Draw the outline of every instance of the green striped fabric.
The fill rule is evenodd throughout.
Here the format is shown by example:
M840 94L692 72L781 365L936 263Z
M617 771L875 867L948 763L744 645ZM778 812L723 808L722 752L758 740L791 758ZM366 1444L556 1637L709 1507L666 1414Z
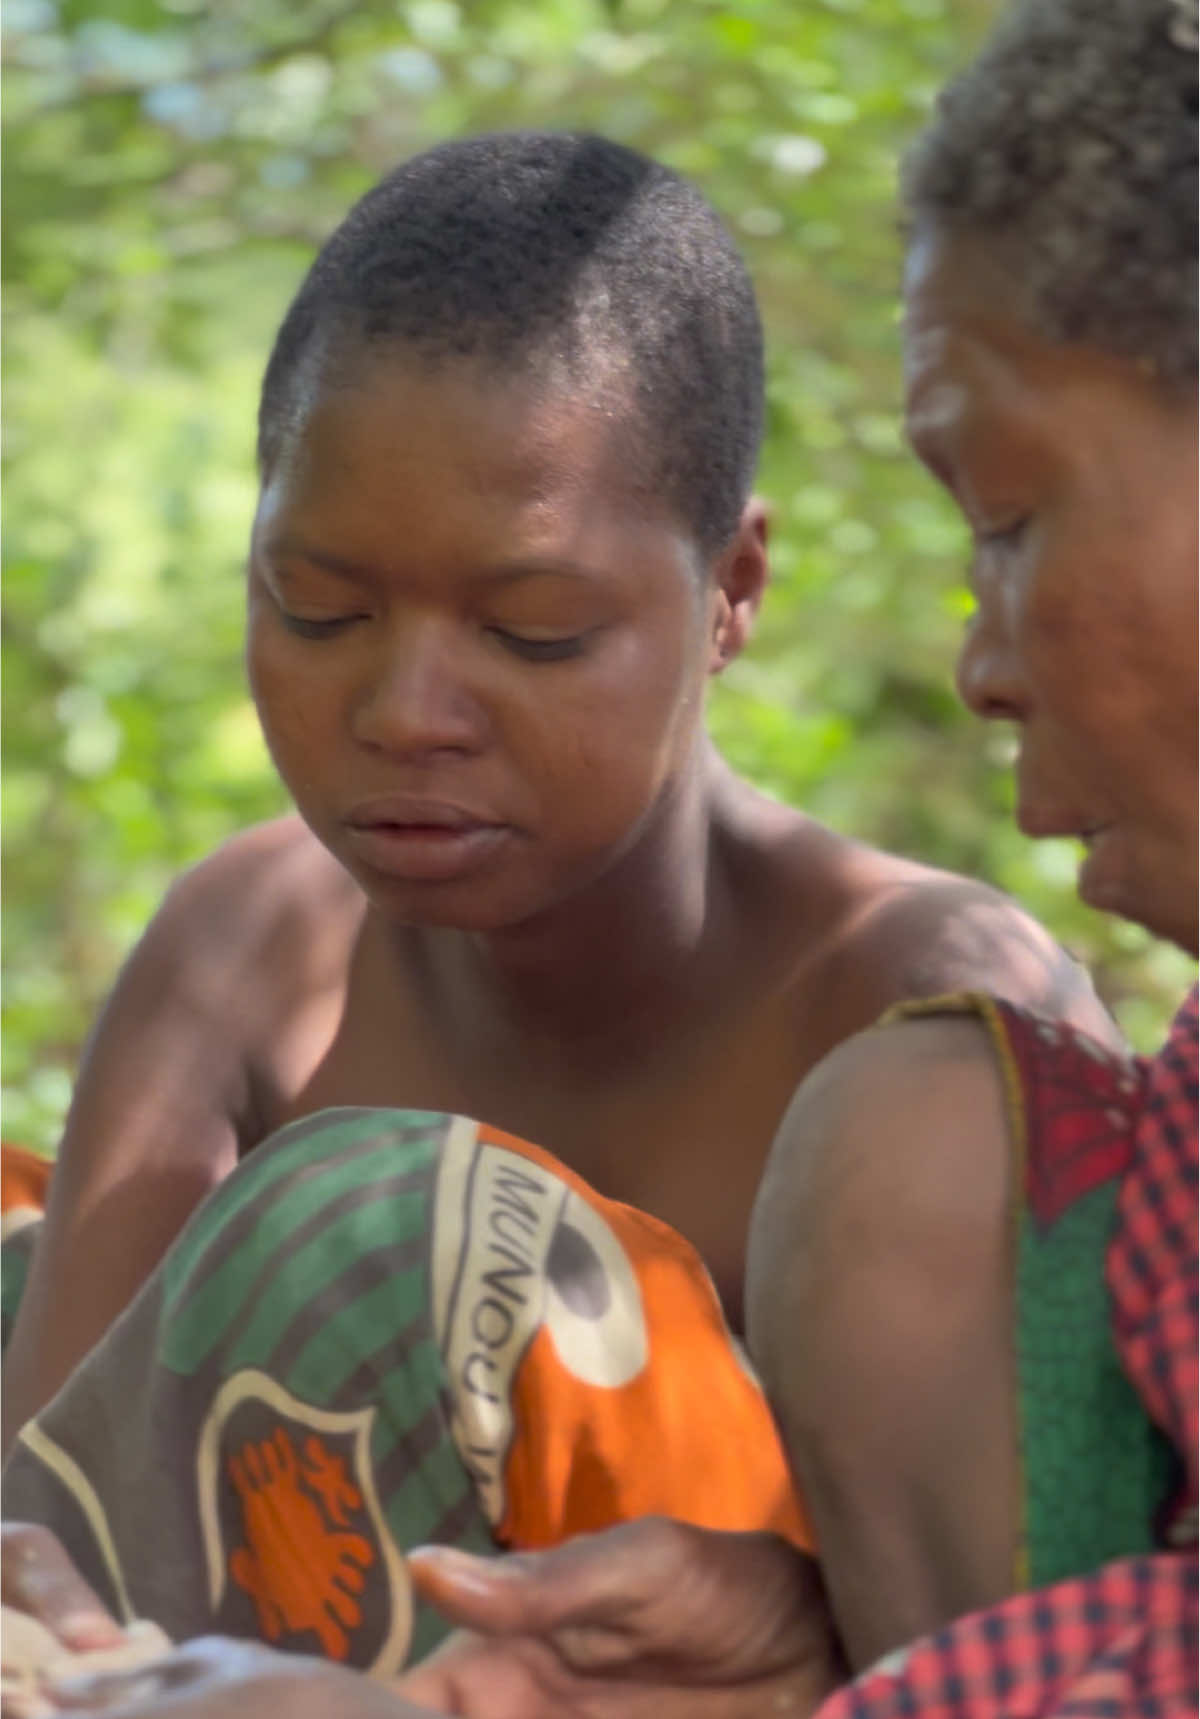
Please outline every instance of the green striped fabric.
M319 1651L383 1675L429 1651L445 1631L437 1617L413 1603L402 1560L403 1549L431 1540L487 1551L494 1545L472 1481L449 1434L447 1386L431 1320L429 1253L438 1158L450 1119L433 1113L338 1110L299 1122L256 1149L199 1209L145 1290L19 1445L4 1476L4 1514L49 1522L110 1603L156 1620L176 1639L208 1631L254 1636L303 1652Z

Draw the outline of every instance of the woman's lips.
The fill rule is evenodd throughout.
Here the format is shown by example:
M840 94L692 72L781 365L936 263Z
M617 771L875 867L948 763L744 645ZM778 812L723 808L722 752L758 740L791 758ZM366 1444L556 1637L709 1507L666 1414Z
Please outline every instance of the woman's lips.
M351 849L370 869L398 879L416 882L450 881L482 865L510 833L507 826L479 818L461 808L438 803L399 801L388 804L379 801L354 810L345 821Z

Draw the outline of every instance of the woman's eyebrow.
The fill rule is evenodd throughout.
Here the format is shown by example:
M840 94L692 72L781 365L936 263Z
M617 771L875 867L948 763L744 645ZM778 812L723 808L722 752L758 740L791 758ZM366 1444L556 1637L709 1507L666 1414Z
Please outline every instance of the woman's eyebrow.
M262 545L261 552L266 559L273 561L302 560L335 576L359 583L379 577L378 571L359 563L306 544L302 540L287 536L269 539Z
M531 555L481 568L469 576L469 583L483 587L505 586L536 579L556 578L577 582L594 582L602 576L598 570L565 557L549 555L542 557ZM348 558L323 549L290 535L265 540L261 548L262 557L272 562L300 560L338 577L357 583L377 581L388 576L388 570Z

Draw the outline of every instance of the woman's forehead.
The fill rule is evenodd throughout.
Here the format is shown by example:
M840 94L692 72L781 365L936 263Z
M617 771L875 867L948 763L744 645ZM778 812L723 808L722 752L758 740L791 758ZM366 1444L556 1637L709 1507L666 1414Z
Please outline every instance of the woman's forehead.
M498 376L470 364L418 365L384 360L353 375L341 371L313 395L306 416L265 475L255 522L255 549L268 555L295 541L327 547L371 569L392 564L401 553L477 568L498 566L606 568L651 533L660 553L673 560L687 548L687 536L663 500L643 494L619 415L524 377Z
M1054 344L1039 335L1018 266L995 244L972 234L944 234L930 227L917 232L907 252L904 273L904 318L902 328L906 361L923 356L927 361L937 350L930 342L937 336L972 332L997 350L1051 349Z
M517 494L531 501L561 497L581 485L613 485L619 476L620 414L525 375L499 374L460 360L442 364L415 363L383 354L377 360L334 372L310 394L274 473L292 491L357 483L386 489L433 482L464 493Z
M993 362L995 375L1020 373L1025 385L1045 390L1156 392L1158 366L1087 340L1066 338L1046 331L1021 269L1019 254L1002 240L968 231L943 232L928 224L916 233L906 255L902 339L907 384L930 371L946 370L983 355Z
M904 360L907 411L911 434L937 429L978 410L1045 419L1044 428L1064 410L1071 418L1104 402L1110 410L1147 393L1148 381L1131 360L1081 343L1055 339L1037 330L1018 274L994 245L970 235L920 236L910 250L905 279Z

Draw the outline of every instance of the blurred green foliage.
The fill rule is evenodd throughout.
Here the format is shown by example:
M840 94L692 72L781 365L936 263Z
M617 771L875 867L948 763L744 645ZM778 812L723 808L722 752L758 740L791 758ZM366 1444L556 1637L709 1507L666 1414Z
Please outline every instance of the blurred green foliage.
M394 160L450 134L523 124L595 128L658 156L700 181L741 240L762 293L770 353L770 427L760 487L773 503L775 586L754 648L717 689L711 716L722 747L750 777L830 823L891 847L997 881L1023 900L1090 962L1133 1038L1152 1043L1192 967L1131 929L1106 923L1074 903L1069 844L1030 845L1010 827L1009 740L983 731L956 706L949 673L963 615L965 538L949 507L903 449L897 415L895 158L939 86L987 25L986 0L254 0L5 0L7 571L4 599L6 1135L52 1146L89 1019L172 874L238 827L283 807L242 688L240 565L254 497L251 449L257 381L273 330L313 248L357 194Z

